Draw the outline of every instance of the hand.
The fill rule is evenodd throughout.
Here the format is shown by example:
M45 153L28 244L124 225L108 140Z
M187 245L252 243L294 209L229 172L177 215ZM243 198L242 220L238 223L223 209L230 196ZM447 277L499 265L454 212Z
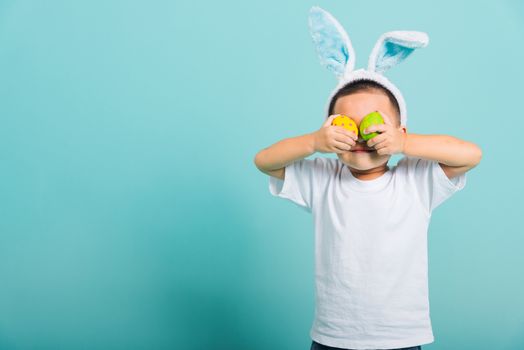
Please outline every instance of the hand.
M392 119L382 111L377 111L382 115L385 124L378 124L368 127L365 131L366 134L374 132L380 132L380 134L368 140L366 145L369 147L373 147L377 150L377 154L384 155L392 155L398 153L403 153L406 139L406 132L401 131L404 127L397 127L392 123Z
M321 128L313 133L314 139L314 152L328 153L330 152L337 153L342 153L350 150L355 145L357 138L356 134L340 126L331 125L332 121L339 114L329 116Z

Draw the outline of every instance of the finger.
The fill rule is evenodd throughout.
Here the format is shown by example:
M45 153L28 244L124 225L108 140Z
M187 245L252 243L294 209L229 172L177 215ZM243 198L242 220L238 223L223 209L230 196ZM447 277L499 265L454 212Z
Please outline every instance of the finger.
M337 126L335 129L337 132L345 135L355 140L358 138L355 132L354 131L350 131L343 127Z
M341 149L335 146L333 147L334 149L334 153L341 154L349 151L345 149Z
M337 134L334 136L334 140L353 146L356 142L352 137L347 136L344 134Z
M352 147L355 146L355 145L357 142L353 137L349 136L343 136L345 137L341 140L339 141L346 143Z
M364 130L364 133L367 134L374 132L385 132L390 127L389 125L381 124L375 124L368 127Z
M331 150L335 153L340 154L348 151L346 151L346 150L338 148L339 147L333 146L333 150Z
M345 151L347 151L351 149L351 146L344 142L336 141L335 139L334 146Z
M324 122L322 126L325 127L331 125L333 118L334 120L334 115L330 115Z
M389 148L385 146L377 150L377 154L382 155L389 155L390 153Z
M330 149L331 152L339 154L345 152L344 150L337 148L339 147L334 146L331 148Z
M384 134L380 134L368 140L367 143L368 147L373 147L377 144L385 140L386 139L386 135Z
M335 118L340 115L338 114L333 114L335 115L330 115L326 120L323 125L324 127L327 126L331 125L332 122L334 118Z
M376 148L377 152L380 150L384 151L383 150L383 149L388 147L387 143L383 141L375 145L375 150Z
M388 115L382 111L376 111L380 113L383 118L386 125L393 125L392 121L389 115Z
M387 140L383 140L383 141L373 144L373 146L369 146L375 150L377 150L381 148L386 147L388 143L385 141Z
M389 145L388 146L387 142L382 142L377 145L376 144L375 150L376 150L378 154L390 154Z

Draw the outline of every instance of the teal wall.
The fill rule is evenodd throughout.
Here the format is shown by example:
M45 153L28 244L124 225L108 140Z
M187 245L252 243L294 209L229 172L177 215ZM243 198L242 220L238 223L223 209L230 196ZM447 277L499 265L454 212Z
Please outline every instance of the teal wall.
M520 1L455 2L383 1L380 7L373 1L147 1L1 1L0 11L0 349L309 349L309 332L314 310L313 218L293 204L268 194L268 177L257 170L252 161L257 151L281 139L314 131L321 126L323 108L336 79L319 64L307 27L308 8L318 4L334 14L347 28L356 51L356 68L365 67L374 42L385 31L403 29L427 31L431 43L386 74L404 92L410 117L407 131L423 134L448 134L477 143L483 150L483 162L468 174L467 187L434 212L429 234L430 300L435 342L423 349L524 349L524 231L522 227L523 166L521 132L524 68L524 6Z

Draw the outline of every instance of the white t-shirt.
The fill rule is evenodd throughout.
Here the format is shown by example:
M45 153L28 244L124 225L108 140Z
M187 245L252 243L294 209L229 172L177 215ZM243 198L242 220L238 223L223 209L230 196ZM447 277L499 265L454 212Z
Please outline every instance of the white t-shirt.
M392 349L427 344L434 341L429 311L428 283L427 232L432 211L454 193L466 185L466 174L449 179L436 161L405 156L378 179L360 180L353 176L348 167L338 159L320 157L293 162L286 167L284 181L270 175L269 190L272 195L290 200L313 215L315 230L315 317L309 336L316 342L333 347L357 349Z

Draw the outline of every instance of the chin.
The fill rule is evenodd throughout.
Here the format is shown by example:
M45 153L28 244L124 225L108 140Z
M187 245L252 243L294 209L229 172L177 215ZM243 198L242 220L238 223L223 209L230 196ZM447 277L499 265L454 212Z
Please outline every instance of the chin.
M375 168L383 165L387 163L391 155L379 155L375 151L370 153L361 153L345 152L341 154L337 154L338 158L346 165L353 169L360 170L367 170Z

